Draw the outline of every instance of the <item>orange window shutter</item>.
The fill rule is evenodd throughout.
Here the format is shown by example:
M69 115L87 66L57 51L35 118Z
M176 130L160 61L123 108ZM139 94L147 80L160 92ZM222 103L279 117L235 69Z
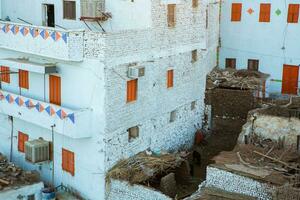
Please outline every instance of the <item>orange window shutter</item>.
M29 78L28 71L23 70L19 70L19 86L20 88L29 89Z
M75 158L74 153L70 151L63 148L62 151L62 168L63 170L69 172L73 177L75 174L75 160L74 160Z
M69 155L69 171L72 175L73 177L75 174L75 157L73 152L70 152Z
M169 88L173 87L173 81L174 71L172 70L168 70L167 75L167 88Z
M1 68L1 81L3 82L10 83L10 73L9 75L10 70L9 67L3 66L1 66L0 70Z
M271 5L272 4L260 4L260 13L259 22L270 22Z
M138 80L137 79L133 80L127 81L127 102L131 102L136 100L137 98L137 82Z
M242 7L242 3L233 3L232 6L231 21L241 21Z
M288 16L287 21L289 23L298 23L299 17L299 9L300 5L298 4L289 4L288 12Z
M61 78L57 76L51 75L49 77L49 95L50 103L58 105L61 105Z
M28 135L23 133L19 131L18 134L18 151L21 152L25 152L25 142L29 140L29 136Z

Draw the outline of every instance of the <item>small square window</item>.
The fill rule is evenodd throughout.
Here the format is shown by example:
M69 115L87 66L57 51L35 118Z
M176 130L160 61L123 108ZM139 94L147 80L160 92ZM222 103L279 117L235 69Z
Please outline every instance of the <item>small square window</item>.
M259 60L251 59L249 59L248 62L248 70L254 71L258 71L259 69Z
M194 102L191 102L191 110L195 110L196 106L196 101L192 101Z
M63 18L66 19L76 20L76 2L73 0L64 0L63 3Z
M196 62L198 59L198 54L197 50L193 50L192 53L192 63Z
M229 68L236 69L236 59L234 58L226 58L226 66L224 67Z
M33 193L32 195L28 195L27 198L29 200L35 200L35 195Z
M192 0L192 6L193 8L197 8L199 3L198 0Z
M174 122L176 119L176 110L175 110L171 112L170 115L170 122Z
M137 126L133 126L135 127L132 127L127 130L128 132L128 141L131 142L135 139L139 137L139 127Z

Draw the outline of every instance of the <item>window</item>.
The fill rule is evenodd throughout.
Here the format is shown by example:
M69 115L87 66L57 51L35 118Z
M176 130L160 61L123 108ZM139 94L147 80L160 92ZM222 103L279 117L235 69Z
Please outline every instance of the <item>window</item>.
M176 15L175 17L176 4L168 4L168 8L167 6L168 11L167 16L168 14L167 18L168 16L168 27L174 27L176 23Z
M1 68L1 81L3 82L10 83L10 73L9 75L10 70L9 67L3 66L1 66L0 70Z
M167 73L167 88L172 88L173 87L174 79L174 70L168 70Z
M49 99L50 103L58 105L61 105L61 78L57 76L51 75L49 77Z
M63 3L63 18L66 19L76 20L76 2L72 0L64 0Z
M299 4L289 4L288 12L288 16L287 21L289 23L298 23L299 13Z
M242 8L242 4L240 3L234 3L232 4L231 17L231 21L241 21Z
M234 58L226 58L226 66L224 67L228 68L231 68L236 69L236 59Z
M198 0L192 0L192 6L193 8L197 8L198 6Z
M130 102L137 100L137 94L138 80L136 79L128 81L127 82L127 103Z
M263 3L261 4L260 5L260 11L259 22L270 22L271 5L272 4L267 4Z
M248 70L257 71L258 71L259 67L259 60L249 59L248 62Z
M192 53L192 63L196 62L198 59L198 54L197 50L193 50Z
M18 134L18 151L21 152L25 152L25 142L29 140L29 136L26 134L19 131Z
M133 127L132 127L127 130L128 132L128 141L131 142L135 139L139 137L139 127L137 126Z
M196 101L192 101L194 102L191 102L191 110L195 110L196 106Z
M173 122L176 120L176 110L175 110L171 112L170 115L170 120L168 121Z
M75 174L75 161L74 157L75 157L73 152L70 151L63 148L62 151L62 169L67 172L69 172L73 177Z
M29 75L28 71L23 70L19 70L19 86L20 88L29 89Z
M35 195L33 194L31 195L29 195L27 196L27 200L35 200Z

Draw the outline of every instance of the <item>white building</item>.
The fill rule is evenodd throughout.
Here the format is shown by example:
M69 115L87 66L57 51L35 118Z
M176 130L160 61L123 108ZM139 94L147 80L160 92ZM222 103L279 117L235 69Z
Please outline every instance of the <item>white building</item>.
M226 62L228 67L235 67L239 69L257 69L263 72L271 75L266 85L267 93L272 94L298 94L300 56L299 55L300 48L299 41L300 28L299 13L299 1L294 0L280 1L274 1L270 0L262 1L232 0L222 2L221 29L221 46L219 63L221 67L226 67Z
M105 174L119 159L126 158L148 148L164 150L170 150L192 146L195 129L201 126L204 107L204 96L206 75L216 64L219 33L219 5L216 1L180 0L111 0L104 2L104 0L47 0L33 1L1 0L0 43L1 86L0 101L0 151L12 156L13 161L25 168L39 170L44 181L51 182L54 178L55 186L62 184L80 193L84 198L96 200L105 198ZM52 143L53 161L33 164L25 160L24 149L25 141L40 138ZM95 11L93 2L99 3Z

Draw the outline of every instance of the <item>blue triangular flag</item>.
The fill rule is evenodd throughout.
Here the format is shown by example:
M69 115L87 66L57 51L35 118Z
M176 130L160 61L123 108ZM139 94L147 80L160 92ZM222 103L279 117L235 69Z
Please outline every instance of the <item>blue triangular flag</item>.
M62 38L66 44L67 42L67 33L64 33L62 34Z
M75 117L74 113L70 114L69 113L68 118L73 122L71 123L75 123Z

